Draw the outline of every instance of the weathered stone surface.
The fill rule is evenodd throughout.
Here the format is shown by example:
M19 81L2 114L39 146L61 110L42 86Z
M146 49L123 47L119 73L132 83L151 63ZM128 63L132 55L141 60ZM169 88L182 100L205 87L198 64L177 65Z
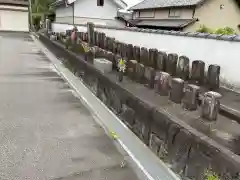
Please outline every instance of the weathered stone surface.
M94 57L95 59L95 54L92 49L91 50L85 53L85 60L88 62L93 63Z
M105 40L106 39L105 41L106 45L105 50L109 51L109 41L110 37L106 36Z
M80 32L80 39L83 40L83 32Z
M130 79L135 80L136 66L138 64L136 60L131 60L128 62L127 69L127 74Z
M97 69L103 73L108 73L112 71L112 62L109 61L109 60L102 58L95 58L93 62L95 68Z
M71 36L72 30L66 30L66 36Z
M128 50L128 48L127 44L123 43L121 43L121 56L124 57L128 58L127 54Z
M115 39L113 42L113 50L112 51L114 54L118 54L117 47L117 41Z
M100 32L95 31L94 33L95 35L94 34L95 38L95 44L93 45L98 46L99 46L101 39L100 41L100 36L101 36Z
M168 96L169 94L171 77L170 74L169 74L165 72L157 72L155 78L154 88L156 93L158 93L163 96Z
M112 62L112 66L115 70L117 67L117 65L115 60L114 55L112 52L108 51L106 55L108 60Z
M191 148L189 152L188 158L184 174L186 176L189 178L199 180L205 179L204 175L205 175L207 170L211 170L209 169L214 167L211 166L213 160L219 152L216 152L213 147L212 147L209 145L201 143L196 142L192 142Z
M165 52L158 52L156 62L156 69L160 71L165 71L166 69L166 63L168 59L167 58L167 53Z
M108 41L108 51L113 52L113 46L114 38L109 38Z
M130 107L136 112L135 121L133 128L134 133L142 140L144 141L146 145L149 145L150 132L151 124L152 123L150 107L146 104L136 99L128 99L127 104Z
M111 88L110 87L109 94L108 98L110 98L110 106L112 111L116 114L117 114L121 113L122 107L121 99L119 97L116 93L116 91Z
M174 123L170 123L172 124L169 124L169 129L165 131L167 131L167 145L168 153L170 150L171 152L174 147L175 139L177 134L180 132L181 128L180 126Z
M188 84L186 88L185 89L184 95L182 101L182 105L184 109L191 110L196 110L198 105L198 98L200 91L200 87L192 84Z
M210 65L208 68L207 79L208 85L211 90L215 90L219 88L219 84L221 83L219 83L220 79L219 81L220 71L220 66L218 65Z
M158 140L158 146L159 146L157 154L159 158L164 159L168 158L167 157L167 152L168 148L167 146L168 134L168 130L170 126L169 121L166 116L165 116L161 113L156 110L153 110L152 115L153 120L151 128L151 133L155 135ZM150 146L152 143L150 138L150 140ZM157 144L154 145L157 146Z
M148 49L143 47L142 46L140 53L140 63L145 65L146 64L148 63L149 55Z
M179 78L173 78L171 82L171 89L169 95L169 100L173 101L172 102L180 104L183 97L184 82L185 81Z
M134 59L133 56L133 45L131 44L127 44L127 55L128 59Z
M151 89L155 88L154 87L155 72L155 69L154 68L145 66L144 79L143 83L144 83L145 86Z
M179 133L176 136L174 141L174 145L171 149L169 153L170 163L172 164L172 168L175 172L179 173L183 171L186 165L188 159L189 153L191 147L192 137L191 139L191 134L184 129L181 129Z
M132 128L135 121L135 111L133 109L129 107L125 104L122 105L122 110L120 116L122 120L126 123L128 127Z
M157 155L158 155L159 151L160 148L162 143L161 139L159 139L159 138L155 133L151 133L150 137L150 141L149 146L152 151Z
M184 80L188 80L189 78L189 58L185 56L180 56L178 61L177 68L177 77L178 77Z
M93 38L94 36L94 41L92 42L94 42L93 46L98 46L98 32L96 31L94 31L94 35Z
M98 91L98 84L99 82L97 78L93 77L91 78L89 78L89 86L90 90L94 93L93 94L97 95Z
M144 80L145 66L143 64L139 63L136 64L135 78L136 82L142 83Z
M116 41L117 47L117 54L120 55L121 55L121 43L118 41Z
M194 81L194 83L200 84L200 85L204 83L204 77L205 67L205 63L203 61L199 60L196 60L192 62L191 77L190 79L193 81Z
M89 23L88 21L87 26L88 38L88 42L90 45L94 45L95 44L94 39L95 41L94 32L94 24L93 23Z
M133 59L138 61L139 63L140 61L140 47L138 46L134 46L133 51Z
M169 53L171 54L168 54L168 59L166 63L166 72L170 74L171 76L175 76L176 74L176 70L178 59L178 55L173 53Z
M219 93L211 91L205 93L203 99L202 98L201 111L201 117L202 117L210 121L216 121L220 106L220 101L218 100L222 97L221 96Z
M155 69L156 68L156 64L158 56L158 50L156 49L149 49L149 59L146 65L154 68Z
M103 49L107 50L108 46L108 37L105 36L103 42Z
M105 33L100 33L100 47L104 49L104 40L106 36Z
M105 88L102 87L98 89L98 96L101 101L105 104L107 105L108 98L107 97L107 93L105 92Z

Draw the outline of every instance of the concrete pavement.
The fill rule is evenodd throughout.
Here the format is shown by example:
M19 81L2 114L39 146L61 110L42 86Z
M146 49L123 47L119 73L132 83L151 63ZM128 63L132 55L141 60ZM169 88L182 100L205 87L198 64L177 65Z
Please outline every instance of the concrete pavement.
M55 179L68 180L99 180L103 179L116 180L135 180L140 179L130 166L121 167L121 163L126 157L118 151L111 139L107 136L102 128L95 122L94 117L79 100L71 89L57 73L53 66L45 56L39 50L29 36L25 34L17 34L0 33L0 139L0 179L7 180L20 180L24 179L37 180L51 180Z

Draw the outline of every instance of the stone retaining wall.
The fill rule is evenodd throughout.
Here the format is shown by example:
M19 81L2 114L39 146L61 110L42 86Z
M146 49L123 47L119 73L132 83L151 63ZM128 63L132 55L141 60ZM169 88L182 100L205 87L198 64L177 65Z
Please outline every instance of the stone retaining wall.
M149 146L156 155L165 162L177 173L185 177L202 180L205 171L211 169L219 175L221 180L228 180L226 179L236 180L239 178L240 166L240 158L236 155L201 133L192 128L176 117L168 113L163 109L153 107L151 104L145 103L138 98L131 92L121 86L112 79L95 69L92 64L85 61L84 56L76 54L65 49L64 46L56 42L51 41L43 35L40 35L40 40L57 56L63 58L70 63L73 68L73 72L80 76L88 87L94 92L96 96L104 102L113 112L119 116L122 120L145 144Z

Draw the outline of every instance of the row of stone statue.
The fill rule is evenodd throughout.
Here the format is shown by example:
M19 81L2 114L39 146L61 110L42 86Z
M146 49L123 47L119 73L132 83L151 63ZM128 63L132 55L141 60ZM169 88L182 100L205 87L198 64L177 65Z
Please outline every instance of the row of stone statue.
M93 46L97 46L101 48L114 54L118 54L127 60L135 60L145 66L151 67L156 70L163 71L168 73L174 77L178 77L186 81L186 80L190 81L194 81L194 84L202 85L206 85L209 89L214 90L218 89L219 87L220 66L216 65L210 65L208 68L207 73L205 73L205 64L202 60L197 60L193 61L190 70L190 61L188 57L184 56L179 56L175 53L171 53L167 54L166 52L159 51L156 49L148 49L144 47L140 48L139 46L133 46L132 44L128 44L120 42L112 38L106 36L105 33L98 32L94 31L94 37ZM88 37L87 33L79 32L79 36L83 41L87 41Z
M215 92L211 91L204 93L201 97L200 93L200 89L199 85L207 84L209 88L214 89L219 88L219 83L220 67L217 65L209 65L207 74L205 76L205 63L202 61L193 61L191 71L189 67L189 59L184 56L177 57L179 56L176 54L167 54L163 52L160 52L155 49L150 49L142 48L119 42L112 38L106 37L104 33L94 32L94 39L91 45L94 47L94 52L90 53L90 57L86 55L87 61L93 61L93 57L100 57L105 58L112 62L113 68L117 68L117 63L121 58L125 58L127 63L127 68L125 74L133 81L143 84L147 87L155 90L155 92L163 96L169 96L169 100L175 103L179 104L181 103L185 109L192 110L197 110L200 103L200 109L202 117L211 121L216 121L220 105L220 100L221 95ZM78 32L77 35L81 40L89 43L88 39L89 37L87 33L82 32Z

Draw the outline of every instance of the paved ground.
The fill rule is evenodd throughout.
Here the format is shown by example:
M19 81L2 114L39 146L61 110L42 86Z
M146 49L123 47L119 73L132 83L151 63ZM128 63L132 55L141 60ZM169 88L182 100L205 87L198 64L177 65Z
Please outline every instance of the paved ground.
M30 37L21 35L7 34L0 33L0 179L7 180L21 180L25 179L34 180L47 180L51 179L72 180L100 180L104 179L115 180L133 180L138 179L132 170L127 165L124 169L120 167L123 157L116 149L111 140L97 124L91 114L79 101L69 87L59 76L55 71L48 59L35 47L33 42Z

